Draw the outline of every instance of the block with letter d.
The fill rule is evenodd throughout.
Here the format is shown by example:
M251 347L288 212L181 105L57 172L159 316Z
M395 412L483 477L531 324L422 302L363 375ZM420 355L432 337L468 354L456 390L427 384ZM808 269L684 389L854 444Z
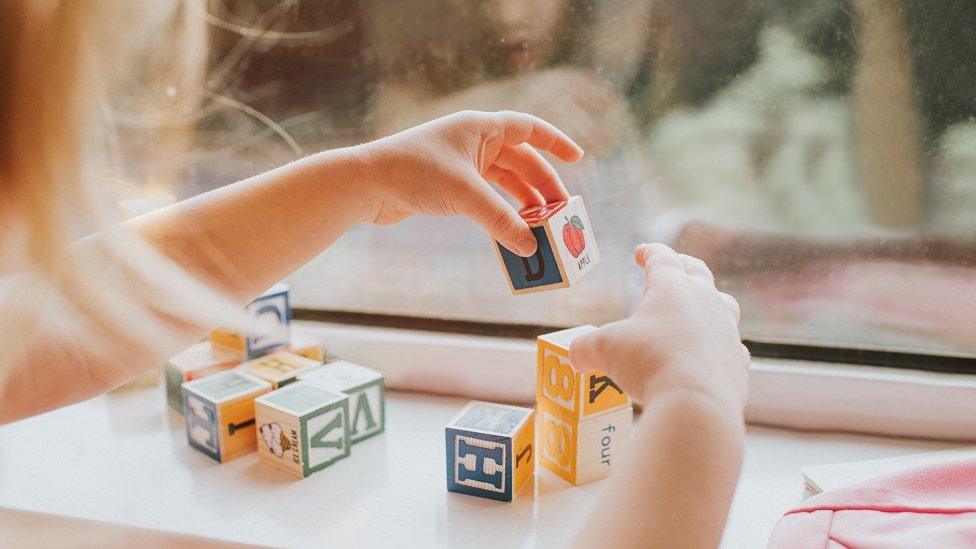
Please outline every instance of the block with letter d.
M575 338L598 329L588 325L541 335L537 338L537 377L536 402L548 404L554 413L570 421L580 421L586 418L609 410L631 406L631 399L614 381L600 371L581 373L570 364L569 355L570 345Z
M313 383L300 381L259 397L255 402L259 456L263 461L294 475L303 478L325 468L350 455L351 442L350 438L349 399L347 395L330 391Z
M513 501L521 489L531 482L534 476L534 409L476 401L472 401L449 423L445 431L446 438L447 486L448 491L508 502Z
M211 344L242 353L245 359L251 359L262 356L276 349L290 345L290 325L292 316L287 285L280 283L275 285L246 306L246 312L253 324L251 333L243 333L239 331L225 328L219 328L213 331L209 337Z
M298 379L314 383L334 392L343 393L349 396L351 442L355 444L384 431L385 425L385 385L383 375L376 371L348 361L336 360L319 367L299 373Z
M592 227L581 198L573 195L569 200L521 210L519 213L532 229L538 243L538 249L532 257L524 258L513 253L496 242L497 251L508 276L510 290L516 295L545 290L570 287L575 284L588 272L600 262L601 258Z
M219 462L224 462L255 450L255 424L254 401L258 396L271 391L271 384L263 380L235 369L222 372L201 379L185 382L182 386L188 442L191 446Z

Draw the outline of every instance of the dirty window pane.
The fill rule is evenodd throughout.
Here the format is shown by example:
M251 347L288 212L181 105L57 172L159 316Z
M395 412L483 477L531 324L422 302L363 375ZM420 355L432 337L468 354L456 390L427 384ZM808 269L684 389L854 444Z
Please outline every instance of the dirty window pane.
M709 262L721 287L741 300L746 338L933 352L976 352L976 4L967 0L697 0L492 0L484 2L417 0L276 2L226 0L210 3L211 87L220 96L200 124L184 195L228 183L315 150L363 142L460 109L517 110L535 113L564 129L588 150L584 163L558 169L572 193L584 196L605 260L574 289L511 297L489 240L473 223L460 219L413 219L392 227L359 226L291 279L297 306L505 322L563 325L606 322L628 313L640 291L641 278L631 262L631 250L640 241L663 241Z

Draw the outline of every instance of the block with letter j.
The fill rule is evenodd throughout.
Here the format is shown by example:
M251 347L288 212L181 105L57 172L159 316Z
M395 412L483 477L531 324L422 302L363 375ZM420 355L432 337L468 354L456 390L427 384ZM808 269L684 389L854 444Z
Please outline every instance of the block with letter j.
M510 290L516 295L573 286L588 272L599 263L601 258L592 227L581 198L573 195L569 200L523 209L519 213L532 230L538 243L537 251L533 256L525 258L513 253L496 242L500 260L507 273Z
M534 409L476 401L472 401L449 423L445 431L446 441L447 487L448 491L508 502L513 501L523 487L530 483L534 476Z

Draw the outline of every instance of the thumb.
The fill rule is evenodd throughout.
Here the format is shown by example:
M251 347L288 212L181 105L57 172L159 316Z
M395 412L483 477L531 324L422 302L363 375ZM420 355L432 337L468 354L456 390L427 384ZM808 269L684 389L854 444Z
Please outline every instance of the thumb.
M497 241L506 248L516 254L525 257L533 255L537 249L537 241L527 223L521 218L512 205L505 200L484 181L478 175L479 182L474 186L470 198L463 203L460 213L469 217L481 226Z
M601 364L601 358L603 341L602 330L592 331L574 339L570 346L570 362L577 371L582 372L587 372L595 370L605 370L606 366Z

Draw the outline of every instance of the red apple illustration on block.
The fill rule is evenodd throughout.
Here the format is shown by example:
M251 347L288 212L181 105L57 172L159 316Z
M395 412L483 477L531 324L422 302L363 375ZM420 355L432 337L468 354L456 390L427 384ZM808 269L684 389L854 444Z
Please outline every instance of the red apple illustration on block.
M574 258L578 258L585 248L584 227L581 219L577 214L567 219L567 223L564 225L562 233L564 242L568 250Z

